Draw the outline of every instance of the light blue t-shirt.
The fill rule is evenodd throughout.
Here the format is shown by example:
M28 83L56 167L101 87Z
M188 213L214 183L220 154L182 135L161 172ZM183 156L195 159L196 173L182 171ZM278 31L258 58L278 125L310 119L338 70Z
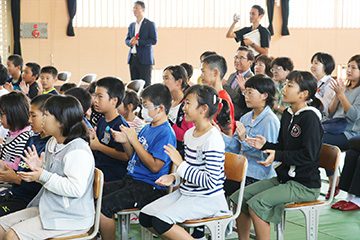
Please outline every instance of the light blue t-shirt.
M158 126L153 127L149 124L145 125L140 132L138 136L138 139L148 153L152 155L153 157L163 161L164 164L160 171L154 174L146 165L142 163L135 151L128 163L127 169L128 173L133 179L145 182L159 189L167 189L156 184L155 183L156 180L163 175L169 174L170 168L172 162L168 155L165 153L164 148L165 145L170 144L176 147L176 138L173 130L171 126L168 121Z

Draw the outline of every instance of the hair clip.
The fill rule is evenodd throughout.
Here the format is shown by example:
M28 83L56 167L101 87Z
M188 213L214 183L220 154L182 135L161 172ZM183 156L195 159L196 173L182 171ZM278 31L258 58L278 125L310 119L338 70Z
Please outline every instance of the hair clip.
M215 95L213 95L213 104L216 104L217 100L217 96Z

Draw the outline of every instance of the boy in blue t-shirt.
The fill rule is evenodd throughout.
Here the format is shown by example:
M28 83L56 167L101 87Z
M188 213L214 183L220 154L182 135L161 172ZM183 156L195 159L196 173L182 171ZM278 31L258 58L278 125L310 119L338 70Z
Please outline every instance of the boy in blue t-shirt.
M100 231L103 239L112 239L115 234L115 223L112 217L115 213L124 209L133 208L141 208L149 203L166 194L166 189L156 184L155 181L161 176L169 173L171 165L171 160L164 151L164 146L170 144L176 147L176 137L168 121L167 115L171 107L172 98L169 90L165 85L159 84L156 84L146 87L142 94L142 100L143 108L142 113L143 117L151 122L143 128L137 137L135 129L124 126L120 127L120 131L111 130L112 135L116 141L123 144L125 152L130 158L127 169L127 176L120 181L112 182L104 185L102 208L102 214L100 220Z
M15 184L10 188L1 192L0 195L0 217L20 210L25 209L28 204L36 195L42 186L40 183L34 182L29 182L21 181L20 184ZM45 150L45 146L50 136L46 136L42 129L42 118L43 114L41 110L46 100L52 96L50 95L41 95L36 97L31 101L30 112L30 124L35 135L29 138L25 148L35 146L37 152L39 156ZM30 170L26 163L23 160L19 163L17 171L20 172L20 171L25 172Z
M94 100L94 107L95 111L102 113L104 116L100 118L95 129L90 130L90 145L95 158L95 166L103 171L105 182L113 181L122 179L126 174L127 161L129 160L129 156L124 152L123 145L120 143L115 142L111 134L110 129L113 129L119 131L122 125L128 127L126 120L118 113L117 108L121 103L124 96L125 87L121 80L113 77L106 77L96 81L96 86Z

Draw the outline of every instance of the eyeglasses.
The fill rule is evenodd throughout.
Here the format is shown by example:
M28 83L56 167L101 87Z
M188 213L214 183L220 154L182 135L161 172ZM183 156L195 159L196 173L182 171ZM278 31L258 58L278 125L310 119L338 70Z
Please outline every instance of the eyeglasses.
M234 60L241 60L239 61L243 60L247 60L248 58L242 56L238 57L239 56L234 56Z
M270 70L272 73L276 71L279 71L284 69L280 66L276 66L278 67L272 67Z

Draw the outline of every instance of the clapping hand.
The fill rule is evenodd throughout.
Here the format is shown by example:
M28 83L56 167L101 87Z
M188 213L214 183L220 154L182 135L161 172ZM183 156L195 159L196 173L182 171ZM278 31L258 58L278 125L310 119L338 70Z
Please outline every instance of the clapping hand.
M265 151L263 152L268 154L268 157L264 160L266 161L256 161L260 164L266 167L270 166L274 161L275 157L275 150L263 150Z
M260 150L265 144L266 142L266 138L262 136L259 135L254 138L248 137L245 140L250 146Z
M112 136L116 142L121 143L125 143L129 141L125 133L121 131L117 131L112 129L110 129Z
M236 121L236 132L238 135L239 140L244 141L246 137L246 129L243 123L242 123L238 121Z
M343 80L342 79L338 79L336 80L334 79L330 81L330 86L332 90L336 93L336 95L344 94L346 89L346 87Z
M175 147L170 144L164 146L165 152L168 155L172 161L176 166L179 166L183 161L182 157Z
M44 157L44 153L42 153L40 157L39 157L35 147L33 144L32 147L28 147L28 149L24 151L26 157L22 156L22 158L26 163L32 171L30 172L18 172L18 174L21 178L23 180L29 182L35 181L39 180L41 174L43 170L42 166L43 166Z

